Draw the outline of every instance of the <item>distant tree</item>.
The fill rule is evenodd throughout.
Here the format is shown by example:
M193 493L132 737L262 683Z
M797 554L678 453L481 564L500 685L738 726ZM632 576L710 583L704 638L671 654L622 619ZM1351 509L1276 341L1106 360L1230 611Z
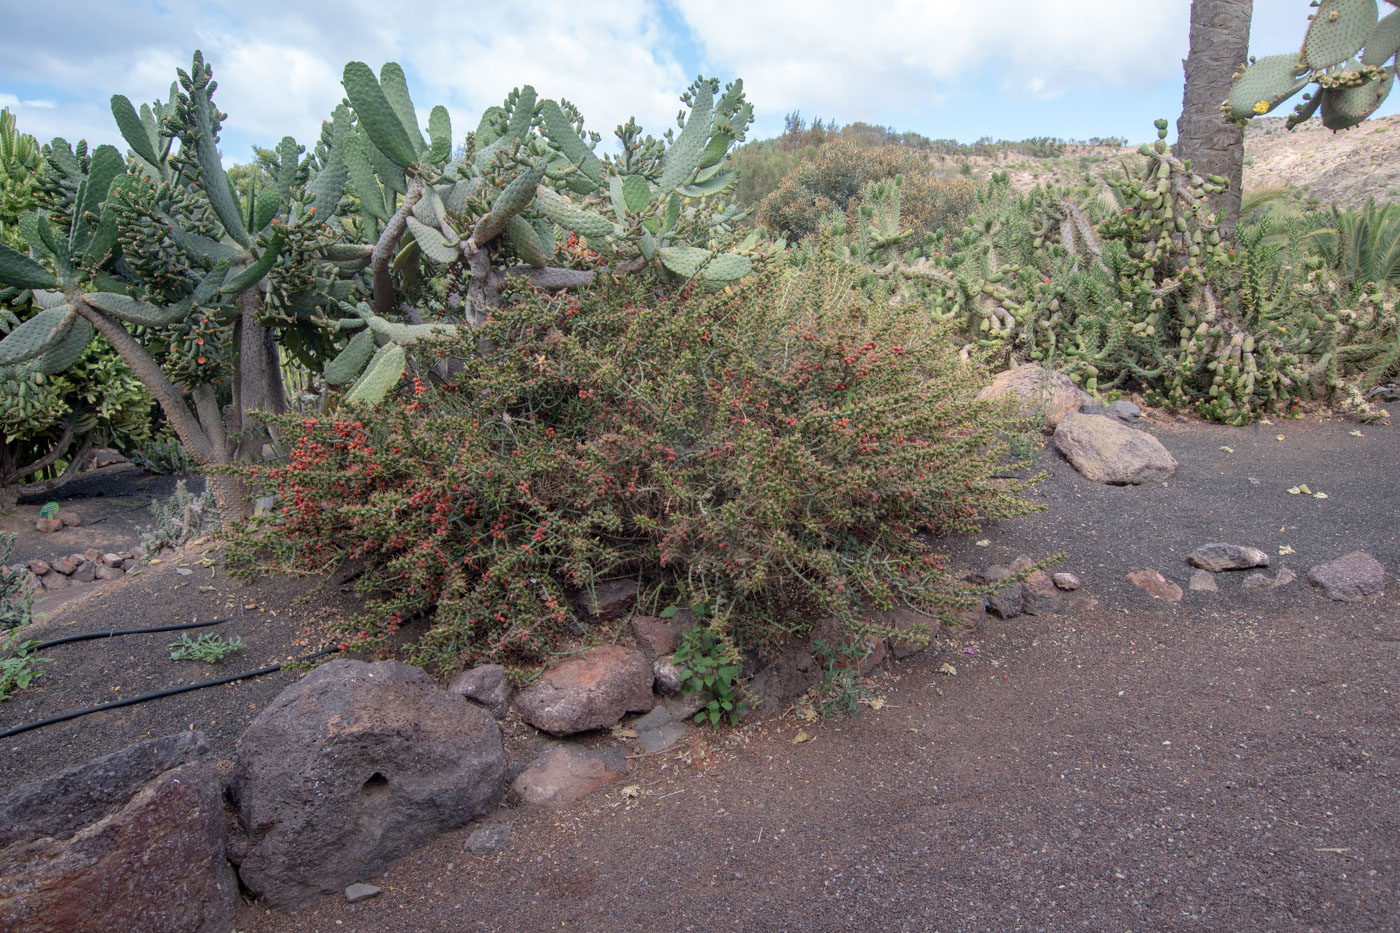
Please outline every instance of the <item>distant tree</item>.
M1228 180L1229 188L1211 197L1221 217L1220 230L1223 236L1232 236L1239 218L1244 151L1244 131L1240 125L1226 120L1221 111L1221 103L1230 97L1235 73L1247 60L1253 0L1193 0L1191 7L1189 53L1184 63L1185 83L1182 114L1177 122L1178 136L1175 152L1179 158L1191 161L1193 170L1200 175L1216 175Z

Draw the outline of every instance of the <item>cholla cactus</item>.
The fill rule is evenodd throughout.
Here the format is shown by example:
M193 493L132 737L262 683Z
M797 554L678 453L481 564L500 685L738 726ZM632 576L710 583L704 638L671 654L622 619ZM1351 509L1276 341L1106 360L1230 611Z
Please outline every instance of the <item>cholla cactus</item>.
M1381 106L1394 84L1400 47L1400 9L1380 18L1377 0L1313 0L1316 8L1299 53L1271 56L1253 61L1239 71L1230 98L1221 105L1226 119L1241 122L1272 111L1312 83L1318 88L1295 107L1286 124L1290 130L1320 111L1324 126L1337 131L1363 122ZM1400 0L1388 0L1391 5L1400 6Z

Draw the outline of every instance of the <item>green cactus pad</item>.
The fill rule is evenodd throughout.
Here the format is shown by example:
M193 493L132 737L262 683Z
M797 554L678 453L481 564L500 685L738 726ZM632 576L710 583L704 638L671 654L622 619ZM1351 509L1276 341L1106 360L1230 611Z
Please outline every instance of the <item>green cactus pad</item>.
M124 95L114 95L110 100L111 112L123 137L135 154L152 167L158 167L162 164L155 152L156 142L150 138L145 125L129 100Z
M379 349L360 378L346 395L344 401L348 404L360 404L370 407L377 406L401 379L406 359L406 349L395 343L390 343Z
M711 133L711 117L713 105L713 94L708 82L698 82L699 86L695 90L693 106L682 130L663 156L661 176L658 180L658 188L662 194L668 193L687 180L699 165L700 159Z
M1249 66L1235 82L1228 103L1230 120L1242 120L1270 112L1309 83L1306 68L1296 53L1266 57Z
M195 153L200 170L201 186L226 233L236 242L245 247L250 246L252 241L245 228L222 166L222 160L218 151L215 128L217 109L212 102L212 92L216 84L212 79L212 70L205 65L201 53L196 50L190 72L191 84L188 95L190 109L196 126Z
M692 184L679 186L676 190L685 197L701 198L720 193L737 182L738 176L736 172L730 171L722 171L714 175L705 181Z
M461 256L454 246L449 246L440 231L424 223L414 216L407 217L408 228L422 251L430 260L440 263L452 263L457 261Z
M417 163L417 153L398 115L388 99L371 69L365 63L352 61L345 66L342 83L360 126L370 141L386 156L400 167L407 168Z
M523 141L528 138L530 129L534 121L537 96L535 89L530 84L519 89L516 102L506 129L505 138L507 142L517 139Z
M522 171L503 188L493 201L490 211L480 219L473 232L472 238L480 247L503 231L510 218L525 208L534 197L536 187L543 178L547 169L547 164L541 160L532 164L530 168Z
M752 270L752 261L747 257L737 254L727 253L716 256L699 270L700 278L711 283L722 284L736 281L748 275Z
M435 228L446 218L447 212L437 186L424 186L422 196L413 207L411 214L424 224Z
M345 163L347 169L349 186L359 200L363 211L382 223L388 220L388 212L385 205L384 195L379 185L365 149L363 140L357 131L347 132L343 143Z
M281 197L275 187L265 187L258 193L252 226L253 231L260 231L264 228L274 219L281 204Z
M58 280L38 263L8 246L0 242L0 285L7 285L19 288L53 288L58 286Z
M364 329L355 335L341 352L324 367L323 376L327 384L337 386L348 383L361 373L375 350L374 334L368 329Z
M580 137L555 100L546 100L540 105L541 126L546 137L572 165L581 165L580 172L591 184L590 190L595 190L601 185L604 174L602 163Z
M412 103L402 66L395 62L387 62L381 67L380 78L381 89L404 129L406 135L418 154L428 149L418 125L416 111Z
M80 214L89 212L98 213L107 197L113 181L125 173L125 161L116 148L109 145L101 145L94 151L88 172L88 177L84 196L79 206Z
M121 294L102 292L97 292L82 296L86 303L127 323L150 327L160 327L172 325L179 322L189 313L190 304L185 302L165 307L161 307Z
M546 252L532 225L519 213L510 217L507 223L505 232L517 256L528 265L538 268L545 267L552 255L552 250Z
M45 375L53 375L64 371L71 367L84 352L93 338L94 330L91 324L85 319L77 317L66 326L64 335L38 358L38 371Z
M1333 130L1344 129L1362 122L1379 108L1388 95L1394 83L1394 74L1387 72L1384 78L1373 80L1359 86L1350 88L1330 88L1321 90L1321 114L1323 125Z
M699 272L701 267L713 254L709 251L698 247L680 246L662 247L657 252L662 263L668 270L685 279L694 278Z
M613 234L615 228L610 220L598 213L576 207L564 197L548 187L541 186L537 188L537 206L552 222L585 238L597 240Z
M448 336L456 332L455 325L443 324L403 324L391 322L372 314L366 319L371 330L378 336L389 342L402 346L411 346L420 340Z
M429 134L431 142L426 158L430 162L435 164L444 162L451 157L452 145L450 116L446 108L441 105L436 105L431 110L429 120Z
M271 241L264 249L257 260L232 276L221 288L221 293L228 294L241 292L253 286L269 272L279 256L284 240L283 234L279 231L273 234Z
M1322 0L1305 36L1302 53L1308 67L1313 70L1320 70L1342 63L1361 50L1377 23L1378 11L1376 0Z
M1387 15L1379 21L1367 39L1365 50L1361 60L1363 65L1383 65L1400 51L1400 10L1396 10Z
M66 304L58 307L43 310L17 327L0 342L0 366L26 362L46 352L63 338L74 315L72 307Z
M621 180L623 198L628 211L635 213L645 210L652 200L652 191L649 183L645 177L638 175L628 175Z

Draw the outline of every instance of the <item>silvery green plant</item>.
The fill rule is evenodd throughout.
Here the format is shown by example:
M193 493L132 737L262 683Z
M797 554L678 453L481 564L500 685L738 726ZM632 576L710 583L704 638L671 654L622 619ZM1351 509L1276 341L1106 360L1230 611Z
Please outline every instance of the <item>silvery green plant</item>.
M690 109L661 140L642 136L633 122L618 129L623 155L600 159L576 109L521 87L483 115L462 156L454 157L449 113L433 106L423 133L400 66L350 63L344 69L345 101L334 110L311 153L288 136L240 191L225 174L217 145L224 114L215 107L213 71L198 51L165 100L135 108L123 95L112 97L112 114L129 149L125 157L110 144L88 151L57 138L45 148L44 207L21 220L28 251L0 246L0 300L34 302L41 310L0 340L0 365L34 364L54 373L70 366L95 332L110 342L160 404L175 433L209 477L222 517L236 520L247 513L247 491L234 473L217 468L258 460L275 440L251 413L287 411L281 364L289 356L343 390L342 403L374 406L399 382L410 349L420 340L483 324L513 281L548 289L584 288L599 274L655 273L720 286L743 277L770 249L733 230L742 213L718 198L737 180L724 159L753 119L737 80L720 95L717 82L699 78L682 98ZM445 275L463 269L468 283L460 319L431 320L401 299L402 278ZM579 269L554 261L570 233L600 257L601 265Z

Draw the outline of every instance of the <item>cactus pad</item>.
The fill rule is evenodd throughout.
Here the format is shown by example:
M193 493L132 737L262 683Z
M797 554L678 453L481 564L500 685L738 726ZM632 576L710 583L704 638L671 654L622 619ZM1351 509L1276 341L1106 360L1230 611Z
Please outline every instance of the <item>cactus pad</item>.
M338 386L349 382L361 373L375 350L374 335L368 328L357 333L339 354L324 367L323 376L328 385Z
M387 157L403 169L417 163L417 154L402 123L371 69L365 63L352 61L345 66L342 83L360 126L370 141Z
M432 261L440 263L453 263L461 257L457 249L448 245L441 232L427 225L411 214L407 219L408 227L423 253Z
M123 294L100 292L85 295L83 299L86 303L113 316L124 322L147 327L160 327L176 324L190 312L190 304L186 302L162 308Z
M1400 10L1396 10L1381 19L1368 37L1364 53L1361 60L1363 65L1383 65L1400 51Z
M118 94L111 98L110 105L113 116L123 137L136 155L153 167L159 167L161 163L156 154L157 140L152 140L146 127L127 97Z
M0 284L22 288L52 288L58 285L56 278L35 261L0 242Z
M1294 95L1309 83L1306 66L1302 65L1299 56L1294 53L1263 58L1248 67L1235 82L1227 106L1229 119L1242 120L1271 111L1281 103ZM1300 70L1304 76L1298 77Z
M658 252L659 257L663 265L669 270L679 276L687 279L694 278L700 271L701 267L712 255L709 251L698 247L678 246L662 247Z
M614 234L614 224L601 214L576 207L572 203L552 189L540 185L537 189L537 207L555 224L586 238L595 240Z
M622 194L627 210L635 213L643 211L651 202L652 194L650 186L645 177L638 175L628 175L622 179Z
M371 407L376 406L401 379L406 359L406 350L397 344L391 343L381 348L374 356L365 372L345 396L345 403L350 404L361 404Z
M417 116L411 99L402 67L397 62L387 62L381 67L380 83L383 94L398 117L407 137L417 152L421 152L427 148L417 123Z
M446 161L451 155L451 127L450 116L446 108L441 105L435 105L430 113L429 122L429 133L431 144L427 154L427 161L434 163L440 163Z
M748 257L731 253L717 255L700 269L700 277L709 282L717 284L723 284L735 281L748 275L752 270L752 262Z
M661 177L657 181L661 194L668 193L687 180L699 165L702 154L711 135L711 118L713 107L713 93L709 83L701 80L694 89L694 103L683 128L663 157Z
M1394 83L1394 74L1387 72L1385 77L1367 82L1357 87L1322 89L1321 111L1323 124L1334 131L1359 124L1378 109L1389 93Z
M536 187L543 178L547 169L547 164L541 160L521 172L505 186L493 201L489 213L481 218L471 236L479 246L488 242L503 231L511 216L517 214L527 206L534 197Z
M53 347L65 336L74 315L73 309L67 304L61 306L43 310L16 328L0 342L0 366L26 362L39 356Z
M573 165L581 165L580 173L589 183L589 190L595 190L600 186L604 173L602 163L580 137L555 101L546 99L540 106L541 126L550 143Z
M1313 70L1320 70L1342 63L1361 50L1377 23L1378 9L1376 0L1322 0L1306 34L1302 52L1307 65Z
M64 371L71 367L84 352L93 338L94 330L91 324L85 319L78 317L67 325L62 336L43 354L38 358L38 371L45 375L53 375Z
M547 264L553 253L553 243L548 244L551 248L547 251L533 226L521 214L513 214L506 225L506 233L517 256L529 265L539 268Z

